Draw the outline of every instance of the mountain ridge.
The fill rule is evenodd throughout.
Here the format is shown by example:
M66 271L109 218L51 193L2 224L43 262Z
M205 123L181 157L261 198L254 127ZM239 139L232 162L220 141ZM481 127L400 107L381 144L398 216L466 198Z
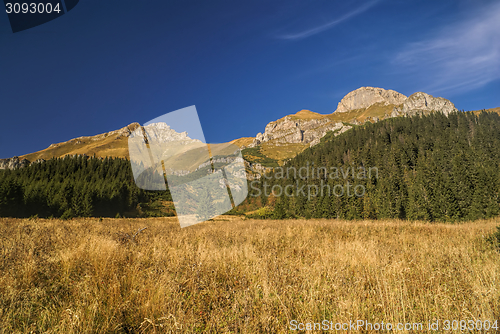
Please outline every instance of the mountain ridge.
M35 161L41 159L45 160L56 157L62 157L66 155L86 155L100 157L119 157L128 158L128 148L127 144L129 135L140 126L138 122L134 122L120 129L92 136L82 136L63 142L50 144L50 146L43 150L19 156L20 159L26 159L30 161Z
M360 87L344 96L333 113L324 115L307 110L303 110L293 115L289 115L267 124L263 133L257 133L254 141L246 147L251 148L259 147L262 154L267 157L275 160L280 164L293 157L307 148L316 145L329 131L337 135L349 130L354 126L369 122L377 122L382 119L435 112L441 112L447 115L457 110L452 101L439 97L435 97L422 92L416 92L408 97L395 91L376 87ZM299 117L303 115L310 115L315 117ZM246 157L251 159L251 155Z
M452 102L442 97L435 97L422 92L417 92L407 97L393 90L374 87L361 87L346 94L338 104L336 110L330 114L322 114L305 109L270 122L266 126L263 133L259 133L254 137L244 137L235 139L229 142L243 149L258 148L260 155L277 163L282 163L298 154L306 148L318 144L321 138L331 131L337 135L349 130L354 126L369 122L377 122L383 119L435 112L441 112L447 115L452 112L457 110ZM61 143L55 143L43 150L7 159L0 159L0 169L10 169L23 167L34 161L69 155L84 155L100 157L116 157L129 159L128 144L128 138L132 132L140 126L136 121L120 129L92 136L80 136ZM257 166L255 155L247 154L243 150L245 159ZM500 108L492 108L485 111L500 113Z

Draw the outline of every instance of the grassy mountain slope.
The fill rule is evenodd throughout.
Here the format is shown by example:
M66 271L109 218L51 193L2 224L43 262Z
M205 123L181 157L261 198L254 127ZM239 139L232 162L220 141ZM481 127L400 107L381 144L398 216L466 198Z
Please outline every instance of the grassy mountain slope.
M376 103L367 108L353 110L346 112L341 113L335 112L327 116L332 120L338 122L350 122L357 121L363 123L369 118L375 117L381 119L387 114L391 114L392 110L396 107L401 107L391 104L384 105L383 103Z
M252 143L252 142L254 139L254 137L243 137L241 138L235 139L231 141L230 142L230 143L235 145L239 147L246 146L247 146Z
M327 115L320 114L309 110L300 110L300 111L292 115L290 115L292 119L300 119L304 120L317 119L321 119L327 116ZM286 116L279 120L277 121L283 120Z
M34 161L39 159L43 159L47 160L53 158L59 158L68 155L81 155L85 154L91 156L96 155L96 157L106 157L129 158L128 147L128 134L140 125L137 123L132 123L124 128L99 135L79 137L65 142L50 145L49 147L43 150L21 156L20 158L24 158L30 161Z

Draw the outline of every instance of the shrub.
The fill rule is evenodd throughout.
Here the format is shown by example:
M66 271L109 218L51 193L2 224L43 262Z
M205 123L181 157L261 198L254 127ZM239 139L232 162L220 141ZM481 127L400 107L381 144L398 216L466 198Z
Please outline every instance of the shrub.
M264 219L271 218L273 214L273 209L267 206L266 206L256 210L251 213L247 214L248 219L249 218L258 219Z

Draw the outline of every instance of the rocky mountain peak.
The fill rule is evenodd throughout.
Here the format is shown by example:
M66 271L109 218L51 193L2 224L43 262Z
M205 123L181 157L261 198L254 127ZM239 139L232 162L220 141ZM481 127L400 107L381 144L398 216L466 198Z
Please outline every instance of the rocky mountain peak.
M196 139L191 139L186 131L182 132L177 132L164 122L159 122L147 125L143 127L150 139L158 143L163 143L174 142L183 144L187 144L193 142L201 143L202 142Z
M339 103L335 112L347 112L353 110L368 108L376 103L382 103L386 105L391 104L396 105L400 105L406 100L406 96L393 90L386 90L381 88L371 87L361 87L347 94Z
M273 145L278 146L285 146L289 144L301 144L314 145L319 142L319 138L323 137L328 131L338 131L338 133L344 132L351 127L339 122L334 122L324 115L306 110L301 110L295 114L287 116L274 122L270 122L265 128L264 133L258 133L253 142L247 147L254 147L264 143L272 141Z
M421 112L426 112L437 111L441 112L446 115L450 114L452 112L457 110L452 102L444 98L440 97L434 97L428 94L421 92L416 92L408 97L404 102L402 109L403 114L413 114Z
M303 110L267 124L264 133L258 133L253 141L248 147L254 147L268 142L275 147L300 144L311 146L317 144L326 133L332 130L336 136L351 128L351 124L359 125L368 122L376 122L382 119L401 116L410 116L421 113L437 111L447 115L456 110L455 106L448 100L440 97L436 98L428 94L420 92L415 93L408 97L396 91L373 87L362 87L348 93L338 104L336 111L330 115L324 115L307 110Z

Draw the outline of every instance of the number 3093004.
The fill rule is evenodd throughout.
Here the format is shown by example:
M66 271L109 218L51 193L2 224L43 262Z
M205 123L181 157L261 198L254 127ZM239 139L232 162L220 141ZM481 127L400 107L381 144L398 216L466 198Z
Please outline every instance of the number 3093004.
M23 13L38 13L40 14L45 13L49 14L53 12L60 13L61 10L58 2L54 7L51 3L21 3L23 4L17 3L6 3L6 10L7 14L16 13L14 14Z

